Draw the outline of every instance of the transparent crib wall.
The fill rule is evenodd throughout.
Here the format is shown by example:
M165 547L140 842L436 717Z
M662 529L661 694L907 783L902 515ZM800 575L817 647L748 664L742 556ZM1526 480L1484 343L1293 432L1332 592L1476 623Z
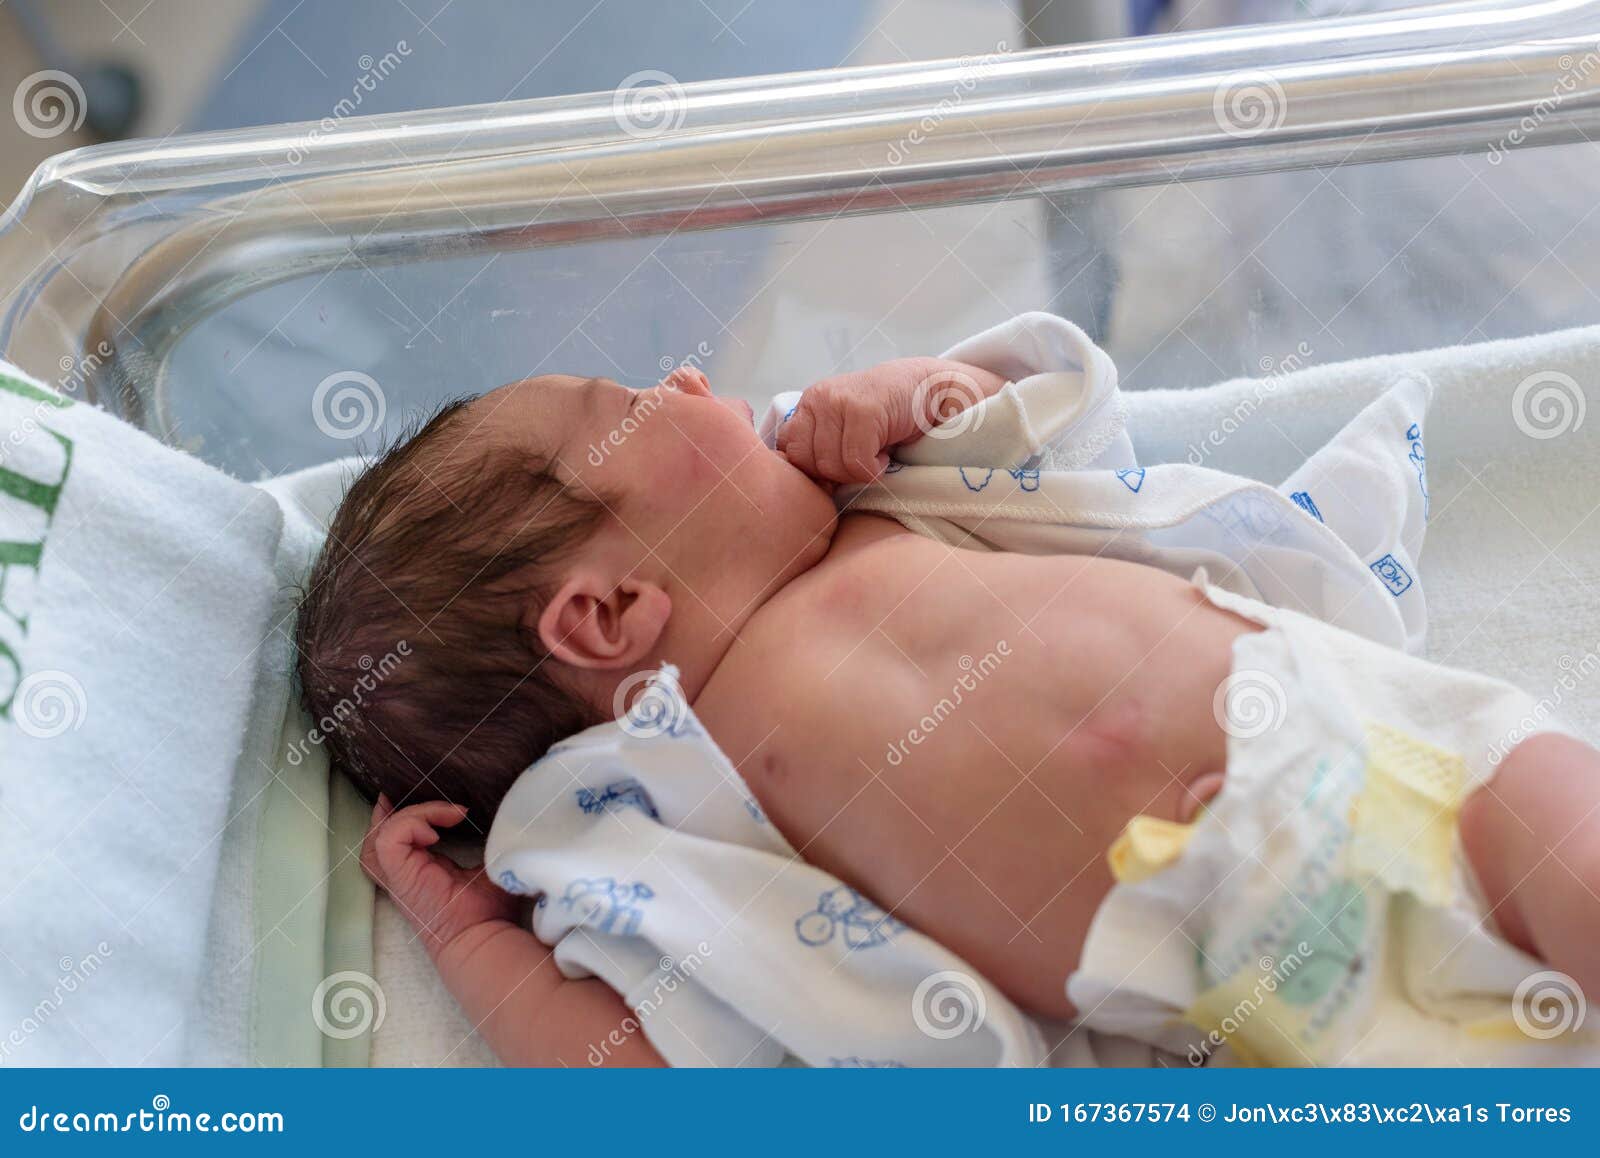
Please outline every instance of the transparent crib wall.
M0 224L0 351L244 477L278 473L379 443L421 407L542 371L599 374L644 386L680 360L703 364L718 390L750 400L892 356L931 351L1024 309L1050 309L1080 321L1111 350L1131 388L1184 387L1353 357L1527 333L1594 321L1595 134L1600 129L1600 2L1444 5L1369 16L975 58L687 86L637 122L613 93L86 149L51 161Z
M171 354L162 421L176 441L246 477L279 473L380 443L411 416L444 399L541 372L599 375L642 387L682 360L703 365L717 390L760 405L778 391L907 353L938 352L959 338L1027 309L1048 309L1081 321L1109 348L1130 388L1195 387L1231 377L1280 373L1316 363L1533 333L1600 321L1600 229L1595 228L1597 146L1585 144L1512 152L1499 164L1470 155L1229 178L634 239L377 268L349 267L276 285L231 303L190 330Z

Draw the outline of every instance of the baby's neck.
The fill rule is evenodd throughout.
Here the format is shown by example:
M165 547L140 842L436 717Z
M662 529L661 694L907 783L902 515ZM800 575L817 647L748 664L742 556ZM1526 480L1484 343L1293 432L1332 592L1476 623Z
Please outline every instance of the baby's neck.
M783 614L786 605L814 581L822 578L855 553L884 538L909 533L902 525L887 517L864 513L847 513L836 522L826 547L809 566L786 577L782 582L757 593L749 600L748 609L720 631L705 608L696 608L695 623L668 640L661 652L663 661L678 665L680 686L692 705L748 627L769 616Z
M899 524L879 516L849 514L830 524L825 532L818 532L815 549L796 559L796 566L773 582L749 584L745 589L733 589L722 575L723 585L708 598L692 588L675 595L670 623L651 659L657 664L670 663L678 669L678 682L687 700L693 704L748 626L788 602L790 590L804 586L813 575L830 570L843 553L888 534L905 533ZM594 701L609 710L616 690L635 673L623 672L606 685L595 689Z

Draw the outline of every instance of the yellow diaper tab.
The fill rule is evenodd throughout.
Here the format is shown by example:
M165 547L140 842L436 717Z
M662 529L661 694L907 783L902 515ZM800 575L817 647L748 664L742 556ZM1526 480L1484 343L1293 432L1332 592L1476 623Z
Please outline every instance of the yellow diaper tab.
M1277 978L1270 973L1254 978L1239 973L1201 994L1181 1018L1205 1033L1209 1037L1205 1053L1225 1043L1242 1065L1259 1067L1292 1067L1318 1064L1318 1059L1307 1053L1301 1042L1310 1016L1305 1010L1296 1010L1275 993Z
M1467 793L1470 777L1462 757L1388 726L1368 723L1364 787L1352 805L1351 865L1355 870L1369 872L1395 891L1408 890L1424 901L1436 905L1449 905L1454 895L1453 851L1459 811Z
M1137 815L1130 820L1108 851L1108 862L1115 879L1122 884L1136 884L1148 879L1172 864L1184 851L1194 831L1193 824L1184 824L1144 815Z

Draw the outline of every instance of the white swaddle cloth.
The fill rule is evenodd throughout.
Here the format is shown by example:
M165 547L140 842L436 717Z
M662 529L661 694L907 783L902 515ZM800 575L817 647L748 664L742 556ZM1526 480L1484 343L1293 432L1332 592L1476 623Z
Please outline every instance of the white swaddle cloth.
M635 1009L648 1040L674 1065L771 1065L790 1055L812 1065L1007 1065L1040 1063L1045 1052L1033 1023L961 960L803 860L765 819L740 777L684 704L670 669L664 669L625 720L597 726L558 746L521 776L496 815L485 865L504 888L539 897L533 925L567 975L602 977ZM1426 497L1421 428L1431 389L1423 378L1399 380L1278 488L1189 464L1140 465L1135 460L1111 360L1075 326L1052 315L1032 312L955 346L946 355L1008 376L1008 386L898 454L880 482L838 492L841 508L887 513L918 533L966 547L1037 554L1102 553L1156 565L1185 577L1205 565L1227 590L1310 614L1393 647L1420 651L1426 619L1414 562L1421 547ZM760 428L770 445L798 397L777 398Z
M486 870L508 892L539 895L533 927L568 975L594 974L608 982L636 1012L653 1046L674 1065L775 1065L789 1053L810 1065L1030 1065L1042 1060L1043 1047L1033 1027L1002 995L954 955L800 858L765 816L737 772L689 710L670 666L641 691L624 720L591 728L556 747L518 780L496 814L486 849Z

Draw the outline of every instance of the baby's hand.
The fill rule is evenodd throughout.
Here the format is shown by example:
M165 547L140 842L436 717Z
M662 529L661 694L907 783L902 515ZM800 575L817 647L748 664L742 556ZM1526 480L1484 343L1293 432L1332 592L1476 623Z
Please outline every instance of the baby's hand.
M494 920L516 921L520 912L518 899L494 886L481 869L464 869L443 855L426 851L441 838L437 829L454 826L467 814L465 806L436 801L412 805L396 811L386 796L379 796L361 852L361 865L378 885L388 891L423 939L430 954L435 954L466 929Z
M887 469L891 448L915 441L936 426L1003 388L1006 379L980 368L939 358L918 357L891 361L865 371L844 374L819 381L806 389L792 416L778 432L777 448L793 465L820 481L840 483L869 483Z

